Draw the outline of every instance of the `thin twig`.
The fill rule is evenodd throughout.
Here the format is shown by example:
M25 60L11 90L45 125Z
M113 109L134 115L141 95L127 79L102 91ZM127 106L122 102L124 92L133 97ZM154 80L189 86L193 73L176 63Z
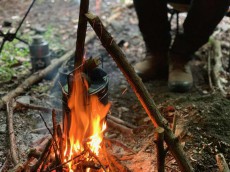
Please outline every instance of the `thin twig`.
M17 150L16 141L14 133L13 122L13 106L14 100L12 99L8 102L7 103L7 117L8 125L8 129L10 144L10 149L11 155L14 165L17 165L19 162Z
M95 153L91 151L91 149L86 145L88 144L85 144L87 148L86 150L88 151L90 155L96 159L105 172L106 172L106 169L100 161L98 157L94 154Z
M44 160L44 158L47 154L47 151L49 154L48 149L49 151L51 144L52 146L52 139L50 139L47 144L41 155L36 164L32 167L31 172L37 172L38 169L41 164Z
M65 165L79 157L84 154L85 154L86 151L82 151L79 155L77 155L69 160L53 168L48 171L49 172L50 172L56 169Z

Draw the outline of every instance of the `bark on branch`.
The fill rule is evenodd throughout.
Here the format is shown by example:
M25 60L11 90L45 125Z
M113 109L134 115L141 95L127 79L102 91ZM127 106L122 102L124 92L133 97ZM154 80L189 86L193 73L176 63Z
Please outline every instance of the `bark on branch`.
M10 144L10 151L13 162L15 166L19 163L18 155L17 150L16 141L14 133L13 124L13 105L14 101L13 99L8 102L7 103L7 115L8 129Z
M156 129L154 135L154 142L156 143L157 157L157 171L160 172L164 172L165 162L165 158L166 152L164 148L164 129L160 127L159 127L157 128Z
M142 82L126 59L125 54L121 50L112 37L107 31L98 17L93 15L94 14L87 13L86 16L89 22L99 38L102 44L108 52L112 57L128 81L134 91L140 102L149 116L151 120L155 127L161 126L165 130L164 137L167 144L170 150L177 161L181 171L185 172L189 172L194 171L184 152L178 140L174 135L168 125L168 122L162 116L156 106L149 93Z
M84 49L85 41L87 26L87 20L84 14L88 12L89 4L89 0L81 0L80 6L79 19L78 27L77 32L76 50L75 55L75 68L79 67L83 62L84 54Z

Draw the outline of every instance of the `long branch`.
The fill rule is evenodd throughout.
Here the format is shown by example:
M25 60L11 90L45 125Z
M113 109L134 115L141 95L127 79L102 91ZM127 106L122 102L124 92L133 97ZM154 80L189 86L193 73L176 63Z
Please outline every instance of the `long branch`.
M117 65L123 73L129 83L134 91L140 102L149 116L151 120L155 127L159 126L164 128L165 132L165 140L170 150L177 161L182 172L189 172L194 171L184 152L178 140L174 135L168 125L168 122L162 116L157 108L155 103L152 99L149 93L142 82L126 59L125 54L121 50L112 37L107 31L98 17L91 14L87 12L86 16L90 24L93 28L100 40L102 44L115 61Z
M75 69L83 63L84 51L85 40L87 27L87 20L84 14L88 12L89 4L89 0L81 0L80 6L79 19L78 27L77 32L76 50L75 55Z

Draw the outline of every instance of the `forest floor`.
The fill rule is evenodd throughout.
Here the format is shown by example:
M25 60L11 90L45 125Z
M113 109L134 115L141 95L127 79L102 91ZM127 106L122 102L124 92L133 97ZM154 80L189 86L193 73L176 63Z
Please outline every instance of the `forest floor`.
M146 82L145 85L161 113L167 118L171 118L175 113L178 117L176 133L182 144L187 156L195 170L202 172L219 171L215 158L216 153L222 153L225 157L226 161L230 166L230 100L224 97L216 87L214 91L210 89L208 76L207 63L207 55L210 47L206 45L200 49L198 53L191 62L194 79L194 87L187 93L173 93L168 90L166 79ZM103 69L109 75L109 100L112 104L110 111L112 115L136 126L137 128L132 135L127 135L113 129L108 129L107 136L121 142L137 153L122 161L122 163L134 172L149 172L156 171L156 150L153 140L154 127L135 95L135 94L115 63L102 46L98 39L95 36L86 46L86 57L93 57L98 56L102 57ZM45 38L50 43L50 48L56 56L65 52L75 46L79 7L79 1L75 0L56 0L50 1L38 0L32 9L25 22L20 30L20 36L25 39L30 39L39 30L45 30ZM125 2L115 1L102 1L98 6L94 0L90 2L90 10L99 15L104 23L114 13L121 12L110 23L107 28L116 41L120 45L128 60L132 65L144 58L145 50L143 41L138 28L138 21L133 7L125 7ZM24 109L14 112L14 127L18 152L21 160L25 159L32 143L47 134L47 131L38 133L34 132L34 129L45 127L43 122L39 114L41 112L29 109ZM22 95L22 99L30 99L30 103L51 108L61 108L62 100L60 89L53 89L51 80L45 80L33 86L26 92ZM7 20L13 21L13 27L16 27L31 2L27 0L20 4L14 0L2 0L0 3L0 24ZM216 30L214 39L220 40L223 54L223 63L227 73L229 53L230 47L230 24L229 19L224 18ZM7 133L6 110L0 110L0 167L5 163L9 149L9 137ZM28 68L23 68L20 74L14 74L8 81L1 81L0 96L4 96L30 75L31 66ZM166 171L180 171L175 160L169 152L166 158ZM49 126L51 125L51 114L42 113ZM126 154L125 150L121 149L114 152L118 157L122 157ZM175 35L175 19L172 20L172 34ZM180 19L180 25L181 27L186 14L181 14ZM18 61L30 61L29 55L24 59L17 57ZM26 49L27 47L21 43L16 43L15 46ZM94 31L89 27L87 35ZM145 150L142 149L146 146Z

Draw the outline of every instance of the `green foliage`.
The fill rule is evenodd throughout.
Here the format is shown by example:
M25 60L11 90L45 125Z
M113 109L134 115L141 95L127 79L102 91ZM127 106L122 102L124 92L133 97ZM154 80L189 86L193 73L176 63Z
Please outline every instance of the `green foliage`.
M12 42L6 42L2 51L0 55L0 82L5 82L11 80L12 77L16 75L19 70L13 67L16 66L19 64L22 65L22 68L30 68L31 64L30 66L29 60L30 62L29 55L29 51L28 47L22 48L17 48L17 44L19 44L19 41L15 40Z
M60 35L54 34L57 33L58 33L57 28L53 27L55 26L49 25L46 27L46 31L43 36L44 38L49 44L50 49L61 49L64 47L61 44L62 40L61 42L61 38Z

